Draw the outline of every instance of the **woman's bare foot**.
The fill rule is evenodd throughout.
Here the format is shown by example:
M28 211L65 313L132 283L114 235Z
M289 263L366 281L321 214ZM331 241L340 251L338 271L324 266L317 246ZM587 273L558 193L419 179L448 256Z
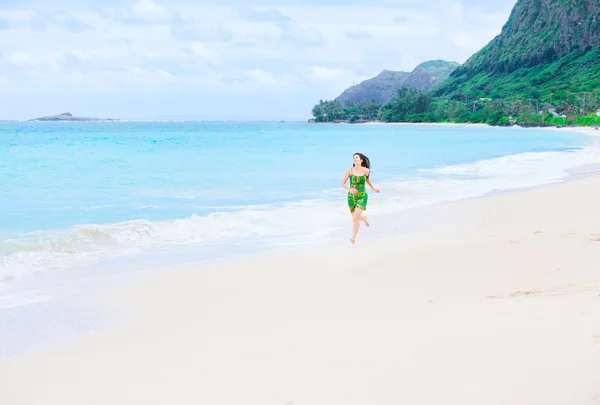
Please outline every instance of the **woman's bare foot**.
M367 219L367 216L361 216L361 220L364 222L367 227L370 227L370 224Z
M351 244L355 244L355 240L351 238L350 240Z

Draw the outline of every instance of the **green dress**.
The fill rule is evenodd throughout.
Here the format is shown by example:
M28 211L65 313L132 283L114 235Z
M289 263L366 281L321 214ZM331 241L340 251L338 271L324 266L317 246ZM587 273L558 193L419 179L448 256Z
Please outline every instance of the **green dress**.
M368 196L365 185L366 181L366 175L356 176L351 173L350 176L350 187L356 189L357 193L353 195L348 191L348 205L352 213L355 209L357 207L363 210L366 210L368 200Z

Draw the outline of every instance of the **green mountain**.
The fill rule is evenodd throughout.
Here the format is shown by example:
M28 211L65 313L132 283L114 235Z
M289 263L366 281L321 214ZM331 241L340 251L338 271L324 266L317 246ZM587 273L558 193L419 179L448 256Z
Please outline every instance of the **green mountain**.
M600 0L518 0L500 34L451 74L445 82L435 90L434 96L450 99L475 99L483 97L507 100L530 100L558 105L564 101L574 103L578 98L582 106L597 99L600 89Z
M456 61L433 60L418 65L410 74L403 87L415 90L422 93L426 93L430 91L446 80L459 65Z
M440 84L447 79L451 72L457 68L458 63L438 60L423 63L418 66L411 72L407 72L384 70L377 76L350 87L335 99L345 106L347 102L362 104L373 101L383 105L388 102L397 95L397 91L401 88L406 87L422 92L428 92Z

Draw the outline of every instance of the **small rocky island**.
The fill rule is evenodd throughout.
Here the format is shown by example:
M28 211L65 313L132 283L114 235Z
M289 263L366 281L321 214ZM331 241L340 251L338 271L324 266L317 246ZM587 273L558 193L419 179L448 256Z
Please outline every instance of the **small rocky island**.
M68 112L57 115L49 116L42 117L29 120L30 121L118 121L117 119L107 118L82 117L77 117Z

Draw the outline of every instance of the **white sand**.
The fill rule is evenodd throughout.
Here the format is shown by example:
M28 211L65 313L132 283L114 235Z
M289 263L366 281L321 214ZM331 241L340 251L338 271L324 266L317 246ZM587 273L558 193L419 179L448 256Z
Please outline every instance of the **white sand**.
M577 132L589 135L596 136L600 136L600 130L595 127L568 127L564 128L554 128L561 131L573 132Z
M439 122L392 122L378 121L376 122L372 121L370 122L366 122L361 125L387 125L410 126L462 126L460 127L469 126L489 127L490 125L483 123L461 123Z
M159 275L144 280L134 289L102 298L113 308L134 314L135 321L123 329L87 338L69 346L39 354L0 361L0 405L166 404L237 405L337 405L410 404L505 405L600 404L600 176L528 191L456 203L439 208L436 213L449 221L452 231L413 239L408 243L392 239L368 245L359 245L272 256Z
M382 122L367 122L361 125L387 125L410 126L458 126L463 127L467 126L472 127L493 127L483 123L447 123L443 122L437 123L421 123L399 122ZM565 132L577 132L589 135L600 136L600 130L594 127L576 126L571 126L567 127L528 127L547 130L556 130Z

